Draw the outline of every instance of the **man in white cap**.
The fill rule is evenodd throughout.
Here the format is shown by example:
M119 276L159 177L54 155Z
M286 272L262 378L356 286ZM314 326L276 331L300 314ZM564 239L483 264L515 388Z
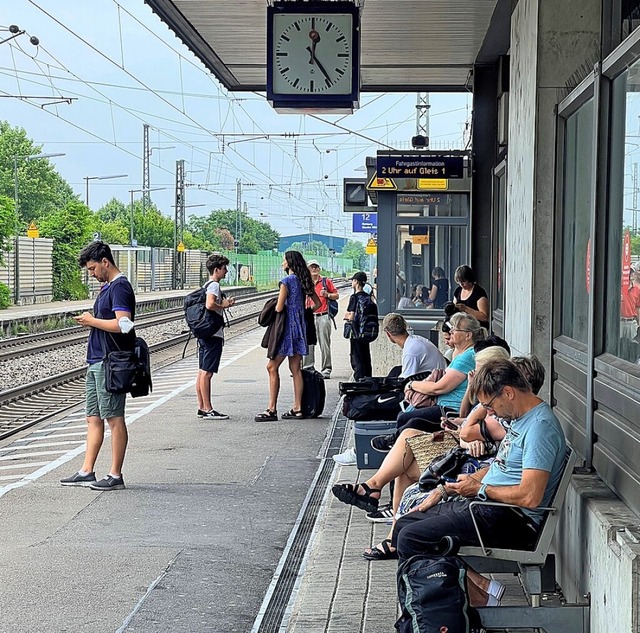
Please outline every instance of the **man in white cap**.
M335 300L339 299L339 294L330 278L322 277L320 263L316 260L310 260L307 265L314 283L316 293L320 300L320 305L314 312L314 318L318 344L320 348L322 357L321 373L325 379L329 379L332 371L331 342L332 320L329 313L329 300ZM303 368L313 368L315 363L315 345L309 345L309 352L303 359Z

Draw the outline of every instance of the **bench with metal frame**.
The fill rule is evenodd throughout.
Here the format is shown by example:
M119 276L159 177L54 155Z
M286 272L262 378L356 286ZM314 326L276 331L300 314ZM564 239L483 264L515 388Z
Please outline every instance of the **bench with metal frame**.
M548 607L541 606L541 594L545 591L551 593L555 590L555 560L549 550L577 458L575 451L568 449L562 476L549 507L542 508L546 513L534 550L518 550L487 547L484 542L474 515L474 508L480 506L507 506L512 505L490 501L472 501L470 508L480 546L465 546L460 549L459 554L472 568L481 573L514 573L519 575L531 606L514 606L482 607L478 609L484 627L490 630L498 629L539 628L549 633L589 633L589 604L566 604Z

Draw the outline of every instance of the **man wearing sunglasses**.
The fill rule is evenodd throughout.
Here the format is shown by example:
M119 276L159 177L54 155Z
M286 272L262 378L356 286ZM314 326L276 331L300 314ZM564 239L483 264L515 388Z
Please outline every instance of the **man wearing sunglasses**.
M437 488L443 500L459 495L465 499L448 503L439 503L424 511L411 512L399 519L394 530L392 543L402 560L414 555L443 550L442 537L457 537L460 545L479 545L469 505L474 500L502 502L520 507L480 506L474 510L481 534L486 537L489 545L518 549L529 548L535 541L544 513L541 508L549 505L562 474L566 452L565 437L559 422L549 406L533 393L529 384L516 365L509 360L495 360L487 363L475 373L474 382L480 404L488 412L511 423L492 466L471 475L459 475L457 482L443 482ZM444 540L444 545L450 547L453 541L449 538Z

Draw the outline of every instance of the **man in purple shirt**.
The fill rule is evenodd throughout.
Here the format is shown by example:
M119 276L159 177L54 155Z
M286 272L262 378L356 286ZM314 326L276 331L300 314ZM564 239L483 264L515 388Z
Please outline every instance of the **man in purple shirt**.
M87 444L84 462L81 470L71 476L61 480L63 486L88 486L95 490L117 490L125 488L122 470L128 439L125 417L125 404L126 394L107 393L103 360L109 352L116 350L133 350L135 346L134 320L135 316L135 296L131 284L116 265L110 247L101 241L94 241L82 250L79 257L79 265L87 269L89 275L103 284L94 305L93 314L86 312L74 318L79 325L91 328L89 336L87 352L86 400ZM96 482L94 466L104 439L104 419L108 423L111 433L112 458L111 469L105 477Z

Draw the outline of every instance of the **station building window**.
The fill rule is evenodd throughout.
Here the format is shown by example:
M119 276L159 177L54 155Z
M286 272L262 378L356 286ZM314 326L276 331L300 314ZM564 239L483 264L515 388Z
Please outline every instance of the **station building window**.
M640 251L640 61L637 61L612 81L611 120L611 137L609 207L607 247L607 272L605 300L605 350L628 362L640 364Z
M590 221L590 211L592 207L592 190L594 147L593 131L594 127L594 108L592 98L566 119L564 142L564 159L562 217L560 244L561 259L560 330L561 334L586 345L589 321L588 296L592 290L587 283L591 258L591 246L589 241Z
M494 225L496 233L494 256L495 268L494 289L494 326L496 320L501 322L504 311L504 278L506 258L505 252L506 244L507 200L507 182L506 159L494 170L494 214L495 218Z
M427 224L417 221L413 224L396 224L396 264L395 309L400 311L441 309L445 301L451 301L455 287L454 274L457 267L468 262L468 224ZM414 213L418 217L423 217L424 209Z

